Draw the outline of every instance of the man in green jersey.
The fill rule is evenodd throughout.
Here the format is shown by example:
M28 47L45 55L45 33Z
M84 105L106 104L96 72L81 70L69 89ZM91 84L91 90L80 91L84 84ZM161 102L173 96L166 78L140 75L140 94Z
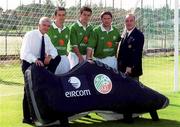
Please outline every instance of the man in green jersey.
M93 31L90 36L89 41L87 48L87 59L92 59L92 58L101 62L115 69L117 69L117 60L115 56L116 54L118 44L120 40L120 35L117 29L113 26L112 25L112 16L111 12L107 11L105 11L101 13L101 20L102 24L94 28ZM122 117L118 114L114 112L106 111L100 112L102 111L96 111L97 115L101 116L102 117L106 120L117 120ZM92 56L93 53L93 58Z
M92 59L91 53L92 54L94 50L94 56L95 60L97 60L105 64L106 64L111 67L117 69L117 60L115 56L116 55L117 47L118 44L120 40L120 35L117 29L113 26L112 25L112 16L111 12L107 11L103 11L105 12L102 12L101 17L102 24L94 28L92 33L90 36L88 45L87 50L87 59Z
M51 27L50 28L48 32L49 37L50 37L53 44L56 48L58 52L58 53L61 57L61 61L56 70L55 74L60 74L68 72L70 69L70 65L69 60L67 56L68 55L67 48L69 40L70 32L69 28L65 26L64 25L65 18L66 14L66 9L63 7L57 7L55 10L54 16L54 20Z
M89 38L89 36L92 30L93 29L91 25L88 24L89 21L92 14L92 12L91 8L85 6L80 9L80 15L79 19L76 23L72 24L71 28L70 29L70 52L68 58L69 56L70 64L71 68L80 63L86 59L86 51Z

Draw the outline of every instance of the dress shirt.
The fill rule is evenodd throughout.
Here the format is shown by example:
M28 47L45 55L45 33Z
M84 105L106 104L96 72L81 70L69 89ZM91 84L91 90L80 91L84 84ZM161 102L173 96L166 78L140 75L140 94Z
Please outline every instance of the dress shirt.
M135 27L129 31L128 30L125 32L129 33L127 35L127 38L132 32L135 28Z
M23 40L20 52L20 58L21 60L25 60L30 63L34 63L39 57L40 59L41 49L41 44L42 36L43 36L41 32L38 30L32 30L34 31L27 32L24 37ZM51 42L51 41L48 35L46 34L44 34L45 48L45 52L47 55L51 55L53 59L58 55L56 48L55 48Z

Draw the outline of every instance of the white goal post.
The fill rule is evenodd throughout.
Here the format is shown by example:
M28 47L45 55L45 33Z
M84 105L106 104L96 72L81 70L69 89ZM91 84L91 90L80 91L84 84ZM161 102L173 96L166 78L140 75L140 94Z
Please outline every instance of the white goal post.
M178 48L179 50L178 46L179 38L179 5L178 0L175 0L175 4L174 19L174 92L177 92L179 90L178 79L178 72L179 74L178 69L178 62L179 64L178 60L179 62L178 58L179 54Z

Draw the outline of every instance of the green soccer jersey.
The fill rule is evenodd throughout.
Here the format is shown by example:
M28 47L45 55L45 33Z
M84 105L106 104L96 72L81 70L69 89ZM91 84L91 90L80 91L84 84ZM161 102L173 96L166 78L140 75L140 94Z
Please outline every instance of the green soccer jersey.
M89 47L93 49L94 49L94 57L99 58L104 58L110 56L114 56L116 55L117 47L118 44L120 40L120 35L118 31L115 27L111 27L111 29L108 33L102 26L103 25L100 25L93 29L93 31L90 36L88 46Z
M70 51L73 51L73 47L77 46L78 47L80 52L82 55L86 55L86 51L89 38L90 34L92 31L93 27L90 25L87 26L89 27L83 28L82 24L79 21L73 24L72 25L70 29Z
M52 25L48 31L48 33L47 33L49 36L53 44L57 50L59 55L67 55L67 51L70 34L70 31L68 27L64 27L62 30L58 30L58 28L54 25L56 24Z

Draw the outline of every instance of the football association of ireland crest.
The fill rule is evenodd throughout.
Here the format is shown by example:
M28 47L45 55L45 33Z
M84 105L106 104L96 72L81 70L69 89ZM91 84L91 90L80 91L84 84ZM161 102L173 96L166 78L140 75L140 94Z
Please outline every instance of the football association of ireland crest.
M108 94L112 89L112 83L111 79L107 76L103 74L99 74L95 76L94 80L94 84L97 91L102 94Z

